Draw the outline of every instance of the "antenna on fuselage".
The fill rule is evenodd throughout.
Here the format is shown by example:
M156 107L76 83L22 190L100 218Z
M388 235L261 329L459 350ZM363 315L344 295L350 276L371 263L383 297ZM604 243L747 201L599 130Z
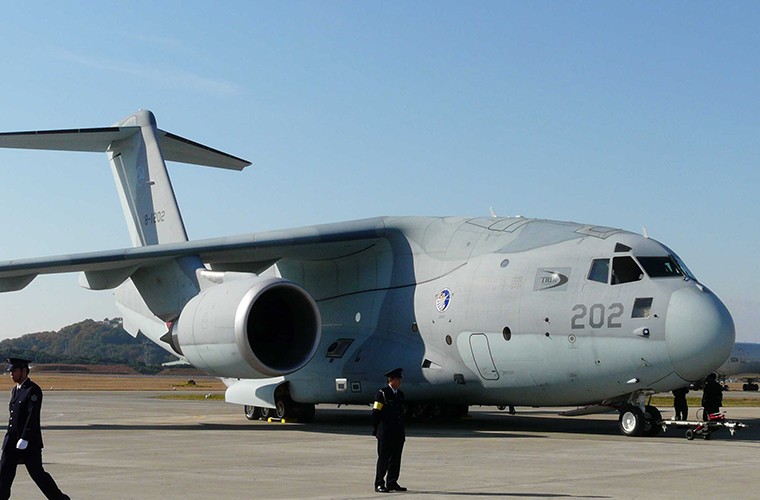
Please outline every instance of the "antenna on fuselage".
M649 239L649 236L647 230L645 226L642 226L642 234L645 238Z
M493 208L494 207L489 207L490 214L492 218L496 218L498 217L496 213Z

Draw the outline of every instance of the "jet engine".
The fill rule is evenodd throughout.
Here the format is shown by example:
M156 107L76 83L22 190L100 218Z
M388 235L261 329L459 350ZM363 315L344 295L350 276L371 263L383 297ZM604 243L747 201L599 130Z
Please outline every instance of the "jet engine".
M252 276L224 282L206 289L190 300L183 309L177 322L172 326L171 345L194 366L215 376L233 378L265 378L286 375L303 367L313 356L319 344L321 335L321 323L319 311L313 298L297 284L281 278Z

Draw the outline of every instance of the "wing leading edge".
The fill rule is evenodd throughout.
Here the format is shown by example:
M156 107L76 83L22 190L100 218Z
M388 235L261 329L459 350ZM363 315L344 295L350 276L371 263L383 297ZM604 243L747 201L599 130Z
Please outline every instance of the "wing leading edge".
M203 262L215 269L230 271L260 272L284 256L310 260L323 260L351 254L367 248L387 233L382 217L362 220L220 238L84 253L37 258L17 259L0 262L0 292L16 291L25 287L41 274L57 274L83 271L85 275L88 288L97 289L114 288L141 268L188 256L199 256Z

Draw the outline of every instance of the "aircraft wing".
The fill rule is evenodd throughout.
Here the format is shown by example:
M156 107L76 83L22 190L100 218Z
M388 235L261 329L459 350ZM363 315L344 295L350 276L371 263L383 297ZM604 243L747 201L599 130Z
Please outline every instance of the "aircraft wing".
M352 254L370 247L387 233L382 217L361 220L236 236L201 240L50 257L19 259L0 262L0 292L20 290L26 286L38 275L84 271L93 289L113 288L122 282L139 268L182 257L196 255L213 269L222 271L261 272L280 259L288 257L309 260L323 260Z

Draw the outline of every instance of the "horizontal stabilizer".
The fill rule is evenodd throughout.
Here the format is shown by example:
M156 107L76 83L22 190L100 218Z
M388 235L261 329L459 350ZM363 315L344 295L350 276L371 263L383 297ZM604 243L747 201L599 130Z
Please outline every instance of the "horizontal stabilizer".
M104 153L112 142L124 139L133 135L139 131L140 127L132 126L130 127L107 127L78 129L35 131L0 133L0 147L8 148L65 151L96 152Z
M139 132L141 127L137 126L113 127L0 133L0 147L7 148L89 152L106 152L114 142L126 139ZM158 139L163 156L165 160L212 167L241 170L252 163L248 161L162 130L158 130Z
M237 170L241 170L251 164L250 162L209 147L184 138L159 129L158 131L159 143L165 160L173 161L204 166L209 166Z

